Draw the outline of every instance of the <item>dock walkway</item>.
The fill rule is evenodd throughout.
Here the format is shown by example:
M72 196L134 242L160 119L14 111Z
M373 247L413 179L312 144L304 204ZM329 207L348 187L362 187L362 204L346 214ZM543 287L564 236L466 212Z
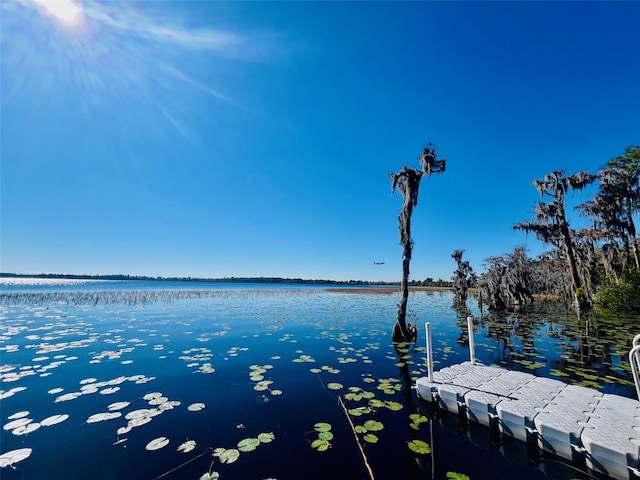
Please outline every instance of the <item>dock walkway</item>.
M464 362L432 372L432 376L419 378L415 386L421 399L431 402L436 402L448 411L465 415L471 420L486 426L497 426L502 434L526 442L537 443L538 447L570 460L583 456L589 468L619 480L640 479L640 402L632 399L610 394L603 394L595 390L521 372Z

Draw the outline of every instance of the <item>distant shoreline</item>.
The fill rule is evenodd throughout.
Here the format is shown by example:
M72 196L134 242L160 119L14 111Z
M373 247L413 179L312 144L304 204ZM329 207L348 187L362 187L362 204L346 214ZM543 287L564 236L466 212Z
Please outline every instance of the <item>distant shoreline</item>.
M352 280L342 281L322 279L310 279L275 277L235 277L213 278L178 277L163 277L135 276L123 274L96 275L78 274L53 274L49 273L33 274L24 274L0 272L0 279L23 278L50 279L79 280L139 281L168 282L207 282L230 283L249 283L331 285L342 286L369 286L386 287L395 292L401 286L399 281L395 282ZM424 285L424 282L416 281L414 285L410 285L410 289L422 290L445 291L451 289L450 282L439 280L432 285Z
M360 294L364 293L371 294L389 294L400 293L399 284L397 288L348 288L330 287L324 290L334 293L353 293ZM435 291L442 292L451 291L452 287L409 286L409 291Z

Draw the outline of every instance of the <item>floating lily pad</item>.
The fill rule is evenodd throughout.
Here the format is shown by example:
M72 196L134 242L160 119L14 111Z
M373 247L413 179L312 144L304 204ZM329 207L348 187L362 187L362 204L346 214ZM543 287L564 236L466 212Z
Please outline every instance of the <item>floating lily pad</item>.
M13 429L11 433L15 435L25 435L30 433L40 428L41 424L36 422L34 422L23 426L21 426L15 429Z
M374 420L368 420L364 423L364 427L369 431L378 431L383 430L384 426L381 422Z
M123 415L122 414L121 412L117 411L115 412L111 412L94 414L89 417L86 421L86 423L95 423L112 419L118 418Z
M115 393L120 390L120 387L114 386L116 387L112 387L106 388L100 391L99 393L103 395L109 395Z
M467 475L460 473L450 471L446 473L446 478L452 480L470 480L470 479Z
M269 432L265 433L260 433L257 438L260 442L264 443L268 443L272 442L275 438L275 436L273 432Z
M130 405L130 402L126 401L122 401L120 402L116 402L109 405L108 405L107 409L110 411L114 411L123 409Z
M158 450L168 445L169 443L169 439L165 437L159 437L150 441L145 447L146 450L153 451Z
M328 423L323 422L319 422L314 425L314 430L318 432L326 432L331 430L332 426Z
M206 472L198 479L201 480L218 480L219 478L219 473L217 472L210 472L212 473Z
M338 390L343 388L344 387L343 384L336 382L332 382L327 384L327 388L328 388L332 390Z
M66 414L60 414L58 415L54 415L46 418L41 421L40 424L42 426L51 426L62 422L68 419L70 415Z
M361 416L366 414L371 413L371 408L367 407L359 407L357 408L350 409L349 408L348 413L353 416Z
M431 450L429 445L425 442L421 440L413 440L409 442L408 441L408 445L409 449L416 453L421 454L426 454L430 453Z
M329 431L325 431L323 432L319 432L318 437L319 439L329 441L333 439L334 437L333 433Z
M330 443L328 441L320 439L319 439L312 441L311 447L321 452L326 451L330 447Z
M398 411L402 409L403 407L403 405L401 403L392 401L389 401L385 402L385 407L393 411Z
M142 398L144 399L142 400L148 401L162 396L162 393L160 392L152 392L145 394Z
M24 426L32 422L34 420L27 418L19 418L8 423L3 426L3 430L13 430L20 427Z
M31 455L33 449L29 448L21 448L7 452L0 455L0 468L9 466L13 466L14 464L27 458Z
M225 463L229 464L233 463L238 459L240 455L240 451L236 449L225 449L224 451L220 453L219 458L221 463Z
M196 441L194 440L188 440L177 447L177 451L184 453L187 453L195 449L196 445Z
M21 411L7 417L9 420L13 420L18 419L25 417L29 415L29 411Z
M205 408L205 404L203 403L194 403L190 405L187 408L188 411L194 412L202 410Z
M247 452L255 450L260 444L261 443L259 439L257 438L246 438L238 442L237 446L239 451L243 452Z
M369 433L369 434L364 435L363 438L366 442L371 443L377 443L379 439L378 438L376 435L372 434Z
M409 415L409 417L412 422L417 424L427 422L428 420L426 416L418 414L419 413L414 413Z

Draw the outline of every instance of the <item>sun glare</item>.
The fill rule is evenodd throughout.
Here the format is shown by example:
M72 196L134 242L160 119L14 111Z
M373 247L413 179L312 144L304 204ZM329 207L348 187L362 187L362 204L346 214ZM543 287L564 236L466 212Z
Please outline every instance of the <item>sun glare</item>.
M69 24L75 24L81 19L81 9L70 0L34 0L40 4L52 15L62 22Z

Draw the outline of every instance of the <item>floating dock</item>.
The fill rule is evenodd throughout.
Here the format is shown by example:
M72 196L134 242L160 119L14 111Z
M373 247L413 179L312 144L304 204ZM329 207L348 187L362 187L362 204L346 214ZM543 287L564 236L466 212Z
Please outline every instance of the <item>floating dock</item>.
M476 364L471 344L471 361L458 364L433 372L430 344L430 326L427 325L429 376L417 380L416 387L419 397L456 414L464 415L471 421L493 428L498 428L502 435L512 437L570 460L583 459L590 469L619 480L640 479L640 402L629 398L599 392L595 390L521 372Z

